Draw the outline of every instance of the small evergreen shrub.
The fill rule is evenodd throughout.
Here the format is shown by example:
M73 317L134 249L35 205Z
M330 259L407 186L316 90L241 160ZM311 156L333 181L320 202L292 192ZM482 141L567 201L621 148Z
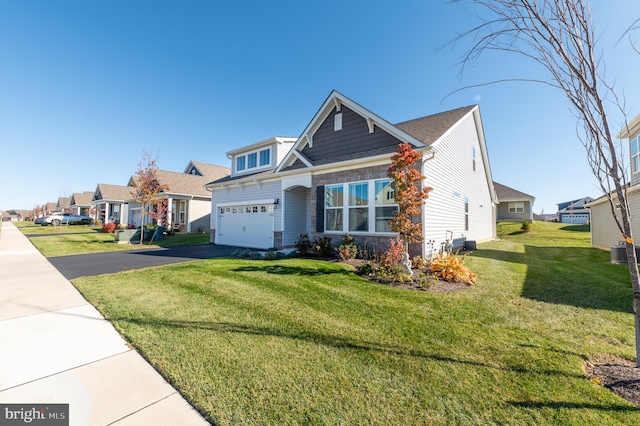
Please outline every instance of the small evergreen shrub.
M314 239L313 244L314 249L317 254L321 257L331 257L333 249L331 237L327 236L321 236L323 237L318 237Z
M295 247L298 253L302 256L308 255L312 250L313 246L311 242L307 233L303 234L300 234L297 241L295 243Z
M522 231L526 233L530 232L531 225L528 219L525 219L522 224L521 229Z

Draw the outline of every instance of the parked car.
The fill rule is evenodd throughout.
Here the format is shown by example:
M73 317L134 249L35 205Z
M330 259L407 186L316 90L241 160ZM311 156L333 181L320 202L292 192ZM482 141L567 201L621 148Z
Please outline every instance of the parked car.
M44 216L40 217L39 217L34 220L34 224L42 224L46 217Z
M42 222L42 226L46 226L50 224L56 225L65 224L91 224L92 220L87 216L80 215L69 213L55 213L45 218L47 219Z

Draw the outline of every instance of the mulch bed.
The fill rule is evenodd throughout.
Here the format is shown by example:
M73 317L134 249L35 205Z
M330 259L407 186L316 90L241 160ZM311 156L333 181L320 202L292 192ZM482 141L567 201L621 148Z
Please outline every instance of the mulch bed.
M420 277L420 271L414 270L412 281L399 282L390 278L369 276L365 277L364 278L377 283L408 290L423 291L436 293L451 292L464 290L469 288L470 284L459 282L450 282L433 277L427 280L427 285L425 286ZM348 260L337 260L341 263L350 265L356 268L364 264L369 263L369 261L360 259L350 259Z
M623 358L610 355L601 355L601 356L585 362L585 372L594 382L607 388L621 397L640 407L640 368L636 368L635 363Z

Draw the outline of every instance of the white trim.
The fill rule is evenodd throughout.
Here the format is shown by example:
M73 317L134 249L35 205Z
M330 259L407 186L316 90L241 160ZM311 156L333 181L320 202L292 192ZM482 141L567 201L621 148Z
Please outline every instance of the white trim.
M239 206L254 205L261 205L276 204L277 199L269 198L271 199L250 200L219 203L216 204L216 208L223 207Z
M229 151L225 153L227 157L234 156L248 152L258 150L262 147L269 146L275 144L290 143L294 143L299 139L295 137L273 137L256 143L236 149Z
M312 187L312 173L308 173L300 176L286 177L281 180L282 192L292 187L299 186L310 188Z

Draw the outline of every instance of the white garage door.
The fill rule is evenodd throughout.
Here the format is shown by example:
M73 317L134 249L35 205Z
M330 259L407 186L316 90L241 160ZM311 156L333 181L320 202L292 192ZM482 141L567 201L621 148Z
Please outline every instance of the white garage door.
M589 219L589 215L587 214L574 214L572 215L563 215L562 218L562 223L577 224L586 224Z
M274 226L274 221L273 204L263 205L258 204L256 205L249 205L222 207L218 208L218 224L216 232L216 243L219 244L243 247L266 249L270 248L274 246L273 234Z

